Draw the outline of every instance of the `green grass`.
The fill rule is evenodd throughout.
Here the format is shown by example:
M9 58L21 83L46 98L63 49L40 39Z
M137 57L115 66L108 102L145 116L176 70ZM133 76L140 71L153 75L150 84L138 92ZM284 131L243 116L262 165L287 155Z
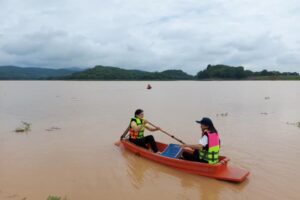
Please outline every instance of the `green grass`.
M53 196L50 195L47 199L48 200L67 200L67 198L66 197L62 199L61 197Z
M50 196L46 199L49 200L61 200L61 197L51 196Z

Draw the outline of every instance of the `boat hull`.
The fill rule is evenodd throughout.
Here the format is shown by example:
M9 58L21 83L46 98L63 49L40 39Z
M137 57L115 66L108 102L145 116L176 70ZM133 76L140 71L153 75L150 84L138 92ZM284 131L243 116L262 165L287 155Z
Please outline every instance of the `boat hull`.
M244 181L250 172L244 169L230 166L228 164L229 158L222 156L219 157L220 162L216 164L210 164L198 162L194 162L181 159L162 156L149 150L135 145L127 140L120 141L118 146L121 146L135 154L148 159L168 166L190 173L209 177L227 181L236 182L240 182ZM157 145L160 152L163 152L167 145L163 143L157 142Z

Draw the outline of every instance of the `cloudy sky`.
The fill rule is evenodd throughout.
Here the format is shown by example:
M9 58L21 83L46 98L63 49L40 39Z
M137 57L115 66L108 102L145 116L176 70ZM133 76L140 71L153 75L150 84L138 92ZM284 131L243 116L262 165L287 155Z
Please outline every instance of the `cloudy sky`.
M0 0L0 65L14 65L26 67L50 67L54 68L71 67L92 67L96 65L118 66L129 69L138 69L150 71L159 71L167 69L181 69L193 75L203 69L209 64L225 64L235 66L243 66L247 69L257 71L262 69L300 72L300 0L294 0L134 0L53 0L49 1L33 0Z

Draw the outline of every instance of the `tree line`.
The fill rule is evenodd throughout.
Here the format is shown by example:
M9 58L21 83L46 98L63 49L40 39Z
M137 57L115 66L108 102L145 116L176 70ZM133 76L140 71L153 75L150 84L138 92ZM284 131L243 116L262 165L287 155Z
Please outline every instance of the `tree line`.
M256 79L260 80L267 79L299 79L299 73L295 72L285 72L273 71L269 71L265 69L261 71L257 72L253 72L249 70L245 70L243 66L235 67L224 65L208 65L206 69L203 70L198 72L195 78L200 80L207 79L220 79L231 80Z

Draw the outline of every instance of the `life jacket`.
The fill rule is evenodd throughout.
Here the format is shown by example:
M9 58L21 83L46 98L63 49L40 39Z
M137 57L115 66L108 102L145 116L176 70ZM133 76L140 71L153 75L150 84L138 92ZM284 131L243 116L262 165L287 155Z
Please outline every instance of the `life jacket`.
M203 134L207 136L208 140L208 144L200 150L199 151L199 158L206 161L210 164L214 164L218 163L219 159L220 139L219 141L219 138L218 133L211 133L208 131L207 131Z
M136 123L138 126L143 124L143 119L136 118L132 118L130 122L130 131L129 129L130 134L130 138L133 139L138 139L144 137L144 132L145 128L143 127L138 131L140 132L136 132L131 126L131 122L133 121L136 122Z

